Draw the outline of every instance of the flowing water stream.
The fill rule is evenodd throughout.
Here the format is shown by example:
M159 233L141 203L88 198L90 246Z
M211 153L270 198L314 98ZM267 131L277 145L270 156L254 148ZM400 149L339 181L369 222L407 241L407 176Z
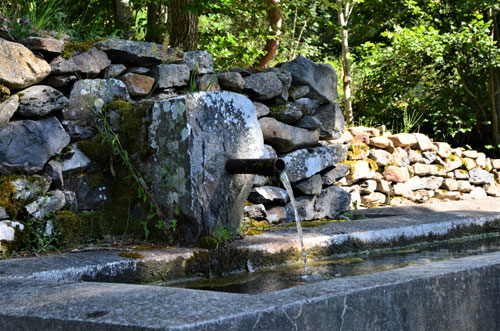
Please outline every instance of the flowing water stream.
M304 269L306 277L308 272L308 267L307 256L304 245L302 228L297 209L296 203L291 185L287 175L284 170L280 175L280 179L289 195L290 199L292 205L298 233L300 241L303 259L304 261L305 267Z

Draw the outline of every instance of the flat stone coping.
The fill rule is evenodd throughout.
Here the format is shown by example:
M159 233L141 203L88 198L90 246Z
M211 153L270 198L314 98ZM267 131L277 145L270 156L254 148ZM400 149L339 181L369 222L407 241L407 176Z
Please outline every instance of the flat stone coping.
M425 329L448 330L499 329L499 297L500 252L492 253L360 276L334 279L258 295L235 294L153 286L104 283L94 283L5 278L0 280L2 303L0 314L0 329L5 330L121 330L318 330L322 329L341 330L396 330L400 329L413 330ZM453 324L457 328L447 328Z
M154 286L111 283L81 282L82 278L92 278L92 273L119 273L133 270L137 261L120 257L118 251L109 250L64 254L34 258L0 260L0 330L184 330L236 330L351 329L426 329L451 329L468 329L500 328L499 314L500 308L500 252L468 257L355 277L334 279L263 294L234 294ZM366 215L365 219L341 223L329 223L320 228L304 228L306 246L311 247L328 245L352 238L368 242L390 241L399 236L417 237L430 233L443 233L462 225L483 225L500 219L500 199L452 202L410 207L388 208L357 211ZM232 244L241 249L276 251L299 245L294 229L280 229L258 236L248 237ZM140 252L146 255L142 260L161 261L191 257L195 250L190 248L177 248L172 250Z

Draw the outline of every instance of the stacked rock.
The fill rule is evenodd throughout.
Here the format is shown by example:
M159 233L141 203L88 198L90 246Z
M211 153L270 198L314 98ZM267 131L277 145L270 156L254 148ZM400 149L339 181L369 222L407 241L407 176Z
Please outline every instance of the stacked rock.
M112 160L102 160L100 143L88 145L98 132L95 123L97 115L106 107L111 126L118 133L126 132L120 126L133 109L141 108L144 112L132 111L142 116L131 128L147 138L148 126L159 101L188 94L197 90L213 91L226 90L246 95L253 101L267 147L266 154L270 157L277 155L286 159L288 175L296 190L299 207L310 218L333 217L347 208L349 195L340 189L323 187L319 182L319 173L329 170L337 163L345 159L347 152L347 144L328 144L325 139L339 138L345 127L338 104L331 101L337 97L335 69L328 65L316 64L302 57L283 65L260 72L235 68L218 74L214 73L212 56L206 52L186 52L151 43L115 39L90 42L79 45L51 38L31 37L18 42L0 39L0 171L0 183L7 193L0 197L0 241L11 241L14 237L14 228L23 229L22 219L17 216L26 213L37 219L49 218L57 211L68 209L76 212L98 210L109 197L109 189L102 179L102 172L114 174ZM276 221L284 220L290 212L288 195L279 187L265 187L273 181L259 176L250 200L262 202L266 206L265 216ZM150 146L142 140L124 135L123 140L130 140L137 145L136 154L146 153ZM45 227L48 236L53 228L49 220ZM269 198L266 192L272 192L281 196ZM151 169L151 164L144 166L146 175ZM13 192L30 192L20 196Z
M335 183L351 193L351 207L371 207L385 205L395 206L445 200L472 199L484 198L488 196L500 197L500 159L489 159L484 153L462 148L452 148L448 143L434 142L424 134L416 133L391 134L382 128L378 129L362 127L351 127L346 133L345 139L351 141L347 160L335 168L346 172L345 176L339 179ZM322 178L327 179L328 173Z
M294 190L299 216L303 220L334 218L349 208L349 195L338 187L323 183L320 174L333 170L334 166L346 158L348 145L334 140L341 137L344 130L344 119L338 104L331 101L337 98L337 77L334 68L326 64L316 64L303 57L299 57L278 67L252 74L242 71L224 73L223 78L234 76L227 81L242 81L240 89L253 100L259 116L259 121L267 148L267 157L282 157L286 163L286 172ZM271 187L272 180L259 177L255 182L255 186L248 199L252 205L246 207L246 215L257 220L264 219L271 223L294 221L293 210L287 192L278 183ZM222 87L231 88L229 84L223 83Z

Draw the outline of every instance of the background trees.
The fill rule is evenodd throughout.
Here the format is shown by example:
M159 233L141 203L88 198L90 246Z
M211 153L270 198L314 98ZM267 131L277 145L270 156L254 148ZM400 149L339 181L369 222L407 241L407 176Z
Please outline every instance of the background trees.
M462 144L481 149L500 150L500 66L499 37L500 3L496 0L394 0L389 3L381 0L93 0L5 0L0 5L0 11L18 26L20 33L32 33L37 29L53 29L70 35L78 40L112 36L159 42L181 47L186 50L202 49L214 54L218 69L237 66L262 68L292 59L299 54L317 61L332 63L342 78L340 94L347 97L343 107L347 118L362 124L384 124L395 130L419 130L441 140L447 140L455 145ZM30 29L23 31L19 19L30 17ZM352 113L350 109L349 93L352 93Z

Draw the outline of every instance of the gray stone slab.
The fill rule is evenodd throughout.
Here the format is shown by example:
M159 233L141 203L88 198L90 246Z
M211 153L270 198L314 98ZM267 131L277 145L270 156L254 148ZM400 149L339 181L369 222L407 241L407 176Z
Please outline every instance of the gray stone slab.
M347 278L329 280L265 294L245 295L161 287L120 284L42 281L38 280L10 279L0 280L3 301L0 316L0 326L6 330L133 330L318 330L426 330L497 330L500 326L500 283L497 278L500 273L500 252L493 253L372 274Z

